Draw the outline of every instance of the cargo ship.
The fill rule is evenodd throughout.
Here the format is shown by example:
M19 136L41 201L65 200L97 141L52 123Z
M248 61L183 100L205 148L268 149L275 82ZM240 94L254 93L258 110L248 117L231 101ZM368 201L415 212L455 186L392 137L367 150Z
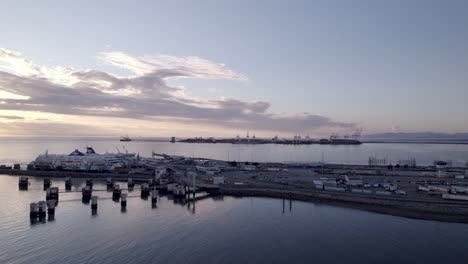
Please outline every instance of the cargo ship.
M120 139L121 140L119 141L128 142L133 140L128 136L121 136Z

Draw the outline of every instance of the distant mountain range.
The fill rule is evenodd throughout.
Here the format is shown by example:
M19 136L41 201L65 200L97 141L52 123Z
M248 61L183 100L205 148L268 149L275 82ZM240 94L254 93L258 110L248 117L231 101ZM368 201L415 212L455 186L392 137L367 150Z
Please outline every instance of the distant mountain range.
M420 132L401 132L397 133L386 133L363 135L361 140L385 140L408 141L441 141L445 140L450 141L454 140L459 141L468 141L468 133L456 133L452 134L448 133L421 132Z

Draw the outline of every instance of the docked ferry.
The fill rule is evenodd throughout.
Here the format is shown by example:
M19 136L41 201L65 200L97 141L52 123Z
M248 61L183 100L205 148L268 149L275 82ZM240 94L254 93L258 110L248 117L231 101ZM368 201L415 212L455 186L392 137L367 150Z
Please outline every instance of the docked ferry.
M92 147L86 147L86 151L82 152L77 149L67 155L49 154L48 151L38 156L34 161L29 164L28 168L38 170L56 170L79 171L90 171L103 172L112 171L119 168L129 167L137 161L138 157L135 153L110 153L100 154L96 153Z

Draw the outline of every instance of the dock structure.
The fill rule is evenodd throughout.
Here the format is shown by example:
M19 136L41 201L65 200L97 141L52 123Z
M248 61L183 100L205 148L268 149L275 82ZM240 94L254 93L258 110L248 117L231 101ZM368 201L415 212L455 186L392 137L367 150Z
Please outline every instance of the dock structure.
M57 187L51 187L46 190L46 200L54 200L58 201L59 199L59 188Z
M92 194L92 190L90 186L86 185L88 186L83 187L82 190L82 199L84 200L88 200L90 199Z
M113 188L113 184L114 185L111 177L108 177L106 181L106 184L108 188Z
M92 179L88 179L90 178L86 179L86 186L90 187L91 190L93 186L93 182Z
M219 190L220 188L220 186L218 185L206 183L197 183L196 186L197 189L200 189L209 192L215 192Z
M112 192L118 203L118 191L126 191L119 181L127 181L128 191L136 184L141 184L141 198L148 199L151 195L151 202L157 201L157 195L154 188L160 193L168 192L179 204L198 200L190 195L196 192L205 192L211 194L264 196L273 197L301 199L305 200L322 199L336 200L345 202L350 201L363 204L374 203L376 199L382 200L382 204L408 199L431 203L423 206L446 212L436 206L442 201L458 209L458 204L464 202L468 193L464 188L468 185L467 167L452 167L446 162L437 162L429 166L416 166L415 159L401 160L395 165L391 165L393 161L369 156L368 164L328 164L323 161L291 164L267 162L238 162L199 158L192 158L153 153L157 158L152 159L138 158L132 166L125 169L102 173L95 171L34 170L10 171L14 175L51 178L58 177L88 178L86 184L89 189L82 190L84 200L90 200L92 194L102 191ZM120 183L119 189L114 185L113 189L100 188L93 190L92 179L100 183L96 186L103 186L108 176L107 183ZM121 206L125 200L120 193ZM398 205L404 207L405 200ZM46 196L47 201L55 199ZM423 188L417 192L418 185ZM31 209L34 215L34 205ZM447 195L441 197L442 193Z
M41 218L46 216L47 208L47 203L45 201L41 201L37 203L38 207L38 214L39 218Z
M126 207L127 205L127 193L122 193L121 196L121 200L120 198L121 202L121 206L123 207Z
M151 199L152 203L156 203L157 202L157 198L158 192L156 188L153 188L152 192L151 193Z
M386 165L387 163L386 159L384 158L379 158L371 156L370 158L369 156L368 162L368 166L372 167L373 166L379 166Z
M97 203L98 197L96 196L92 196L91 199L91 209L93 210L97 210Z
M173 189L173 194L174 198L185 198L186 194L186 191L185 186L177 184L176 184Z
M19 189L22 190L27 190L29 185L29 182L28 177L22 176L20 176L19 179L18 186L19 184Z
M72 177L67 177L65 180L65 190L71 190L72 183L71 178Z
M128 188L133 188L135 184L134 183L133 178L128 178L127 183Z
M149 178L148 181L148 185L149 187L153 187L154 186L154 182L153 178Z
M55 213L55 209L57 202L56 200L48 200L47 203L47 211L49 215L54 215Z
M145 183L141 185L141 196L143 199L147 198L150 192L150 189L148 183Z
M177 184L175 183L168 183L167 182L166 187L167 192L172 193L174 189Z
M39 211L39 207L37 203L30 203L30 218L34 218L38 217Z
M51 179L47 178L44 178L43 180L43 184L44 190L45 190L51 186Z
M119 184L115 184L113 188L113 193L112 198L114 201L118 201L119 200L121 196L121 193L122 189L121 191L120 186Z

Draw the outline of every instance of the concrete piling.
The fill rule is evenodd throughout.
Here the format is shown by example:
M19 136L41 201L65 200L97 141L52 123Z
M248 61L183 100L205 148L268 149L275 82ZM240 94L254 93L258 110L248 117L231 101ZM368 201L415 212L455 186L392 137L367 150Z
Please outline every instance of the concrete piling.
M148 196L150 191L148 183L144 183L143 185L142 183L141 190L141 196L143 199L147 199Z
M122 193L121 196L121 200L120 198L121 202L121 207L126 207L127 205L127 193Z
M153 178L149 178L148 181L148 183L149 187L153 187L154 186L154 182Z
M43 183L44 190L48 190L46 189L49 188L51 185L51 180L47 178L44 178Z
M54 215L55 213L55 209L57 201L55 200L48 200L47 203L47 211L49 215Z
M72 182L71 183L71 178L69 177L68 176L65 180L65 190L71 190Z
M153 188L151 196L151 199L152 203L156 203L157 201L157 195L158 193L156 188Z
M86 186L89 186L92 190L93 184L93 183L92 179L86 179Z
M172 193L173 193L173 197L176 198L185 198L186 192L185 188L184 187L184 186L176 184L173 188Z
M113 187L113 193L112 198L114 201L118 201L120 199L121 193L120 185L119 184L115 184Z
M82 190L82 196L83 200L88 200L90 199L92 194L92 190L90 186L86 185L88 186L83 187Z
M46 190L46 201L50 200L54 200L58 201L59 199L59 188L57 187L51 187Z
M28 178L29 177L20 176L19 179L19 183L18 183L20 191L21 190L27 190L28 188L29 183Z
M127 182L128 188L133 188L134 186L133 178L128 178Z
M93 210L97 210L97 203L98 197L96 196L92 196L91 199L91 209Z
M55 214L48 214L47 221L51 222L55 220Z
M30 203L30 218L34 218L38 217L39 209L39 207L37 203Z
M39 218L42 218L46 216L47 206L46 202L45 201L41 201L37 203L38 207L38 214Z
M113 184L114 185L111 177L108 177L106 181L107 187L109 188L113 188Z

